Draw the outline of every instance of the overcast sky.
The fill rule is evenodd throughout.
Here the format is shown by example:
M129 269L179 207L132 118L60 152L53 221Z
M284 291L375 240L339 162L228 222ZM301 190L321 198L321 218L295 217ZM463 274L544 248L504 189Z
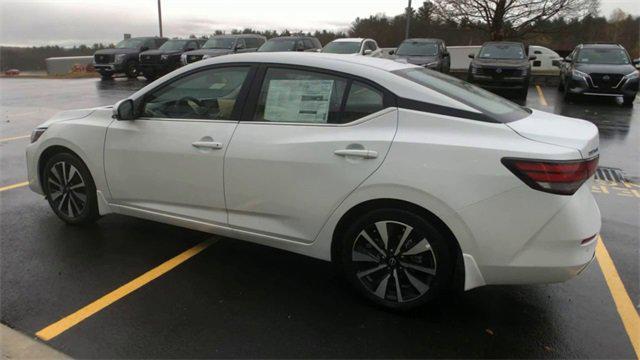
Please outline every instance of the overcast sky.
M162 0L164 34L169 37L210 34L216 29L229 30L250 27L262 30L268 29L302 31L319 29L336 30L347 30L354 18L383 13L391 16L402 13L407 4L405 0ZM25 46L55 44L67 46L83 44L118 42L126 32L134 36L157 35L157 0L0 0L0 44ZM635 15L640 15L640 0L602 0L601 13L608 16L616 7ZM422 0L413 0L414 9L422 4Z

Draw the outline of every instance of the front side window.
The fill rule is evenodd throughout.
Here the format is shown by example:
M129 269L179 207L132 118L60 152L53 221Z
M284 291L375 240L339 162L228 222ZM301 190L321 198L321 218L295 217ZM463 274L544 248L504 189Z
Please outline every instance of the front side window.
M247 48L252 49L259 47L259 39L257 38L247 38L243 40L245 40L246 46Z
M235 38L231 37L213 37L215 38L211 38L203 45L203 49L231 49L233 46L235 42Z
M407 69L392 71L397 75L443 94L471 107L476 109L496 121L504 123L521 119L527 117L530 113L528 110L504 98L457 78L433 71L422 68L407 68Z
M184 119L221 120L231 120L237 97L249 71L249 67L225 67L221 68L204 70L176 80L147 95L143 104L141 117Z
M257 50L260 52L266 52L287 51L292 51L296 49L296 39L273 39L268 41Z
M377 50L377 46L375 42L371 41L368 41L366 44L366 48L373 51Z
M625 50L617 48L584 48L579 51L577 61L579 63L601 64L620 65L626 65L631 64L629 57Z
M525 53L524 49L521 45L517 44L487 44L482 47L479 54L479 58L486 59L511 59L516 60L525 58Z
M424 42L412 41L403 42L398 48L397 53L398 56L436 56L438 52L438 45L435 43Z
M308 71L276 68L269 68L266 74L262 86L254 119L256 121L306 123L317 124L340 123L340 108L348 80L340 77Z
M322 52L328 53L343 54L351 54L360 52L361 43L359 42L335 41L328 44L323 48Z

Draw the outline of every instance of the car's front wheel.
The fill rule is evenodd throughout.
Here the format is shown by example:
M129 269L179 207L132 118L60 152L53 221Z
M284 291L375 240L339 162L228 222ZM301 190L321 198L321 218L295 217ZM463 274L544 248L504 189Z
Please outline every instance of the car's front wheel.
M74 155L69 153L58 153L50 158L45 165L42 175L43 177L43 187L48 201L55 214L66 223L76 225L85 224L93 222L99 218L95 185L88 169L81 159Z
M126 63L125 70L126 76L129 78L136 78L139 74L137 64L135 61L131 60Z
M104 81L109 80L111 80L113 76L113 73L109 72L100 72L101 79Z
M412 212L400 209L379 209L368 213L354 222L344 235L342 242L341 264L347 278L364 296L379 305L393 309L405 310L424 304L436 298L449 284L452 273L452 264L451 255L445 237L428 221Z
M624 96L623 99L623 105L626 106L633 106L634 100L635 102L636 95L632 95L634 96Z

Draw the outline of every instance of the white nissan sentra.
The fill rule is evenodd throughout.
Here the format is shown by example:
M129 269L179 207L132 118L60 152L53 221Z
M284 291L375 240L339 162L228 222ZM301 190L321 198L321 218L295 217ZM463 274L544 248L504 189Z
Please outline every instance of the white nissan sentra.
M310 53L247 53L214 58L188 65L161 78L112 107L65 111L35 129L27 152L29 183L32 190L45 196L57 216L69 224L87 224L109 213L124 214L262 244L337 263L349 280L365 297L385 307L405 309L428 302L451 287L473 288L489 284L521 284L565 281L581 272L592 260L602 219L589 187L598 162L598 129L591 123L525 108L462 81L416 66L382 59Z

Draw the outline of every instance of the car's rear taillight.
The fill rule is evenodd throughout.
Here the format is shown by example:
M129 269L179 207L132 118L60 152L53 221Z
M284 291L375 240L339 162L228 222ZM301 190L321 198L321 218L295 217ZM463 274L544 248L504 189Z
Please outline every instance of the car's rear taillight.
M581 185L595 173L598 163L598 157L585 160L565 161L538 160L510 158L502 158L502 163L512 172L529 186L534 189L555 194L568 195L572 195L579 189Z

